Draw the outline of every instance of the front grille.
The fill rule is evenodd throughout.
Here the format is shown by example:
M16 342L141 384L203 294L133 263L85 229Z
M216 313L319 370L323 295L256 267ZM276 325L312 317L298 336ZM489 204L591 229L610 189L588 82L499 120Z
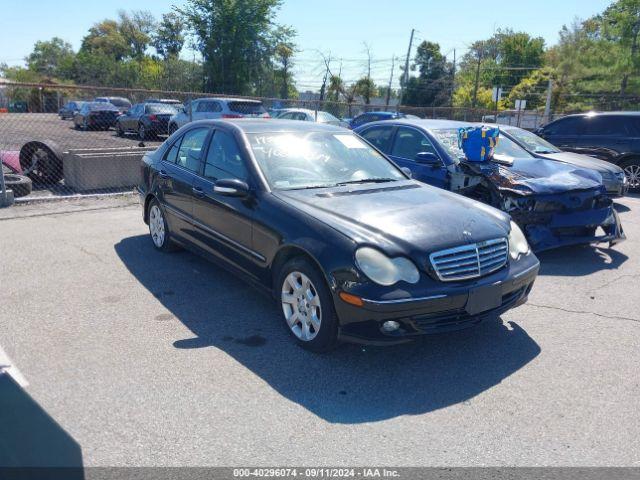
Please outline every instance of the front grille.
M481 277L502 267L506 264L508 255L508 242L506 238L500 238L462 246L431 253L429 257L434 270L439 279L443 281L455 281Z

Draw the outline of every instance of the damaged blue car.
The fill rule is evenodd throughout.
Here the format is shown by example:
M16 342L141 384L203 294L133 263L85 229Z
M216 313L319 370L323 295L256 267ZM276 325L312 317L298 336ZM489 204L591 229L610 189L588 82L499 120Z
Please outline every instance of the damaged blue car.
M484 162L469 162L458 144L458 130L475 124L443 120L398 120L369 123L354 131L401 166L410 170L414 179L479 200L509 213L514 221L523 229L532 248L536 252L567 245L608 242L611 246L626 238L611 199L606 193L600 174L596 171L535 157L507 137L500 137L492 160Z

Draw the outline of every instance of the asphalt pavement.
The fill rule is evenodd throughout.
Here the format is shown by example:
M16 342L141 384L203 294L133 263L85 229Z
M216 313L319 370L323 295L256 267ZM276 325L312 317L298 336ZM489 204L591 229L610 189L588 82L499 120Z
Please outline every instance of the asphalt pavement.
M501 320L456 333L427 337L413 344L382 348L345 345L326 355L309 354L290 341L274 302L223 270L187 252L164 254L153 250L138 206L125 199L37 205L0 219L0 364L12 366L0 380L0 462L101 466L391 465L403 466L640 466L640 302L637 291L640 267L640 198L626 198L617 205L629 240L611 249L593 246L565 248L540 255L542 268L528 304L503 315Z

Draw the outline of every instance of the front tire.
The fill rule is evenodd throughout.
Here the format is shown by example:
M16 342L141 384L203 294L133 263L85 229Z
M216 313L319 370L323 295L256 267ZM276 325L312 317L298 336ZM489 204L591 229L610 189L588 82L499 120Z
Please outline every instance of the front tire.
M304 258L294 258L283 267L278 278L277 287L277 297L279 298L285 324L299 345L308 350L320 353L334 349L338 342L338 321L331 294L324 278L317 268Z
M119 121L116 125L116 132L118 137L124 137L125 135L125 133L120 122Z
M148 220L149 218L149 230L152 242L156 249L165 252L170 252L176 250L176 245L172 239L168 224L165 217L165 214L158 201L154 199L150 202L149 207Z

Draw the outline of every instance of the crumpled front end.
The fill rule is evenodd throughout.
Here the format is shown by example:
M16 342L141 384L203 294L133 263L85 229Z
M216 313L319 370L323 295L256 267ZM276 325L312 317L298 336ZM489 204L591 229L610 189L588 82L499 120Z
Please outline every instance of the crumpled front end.
M605 193L603 188L579 191L569 191L564 193L519 195L511 193L502 192L503 210L509 213L515 222L519 224L524 231L532 248L536 252L568 245L609 242L612 246L626 238L618 216L614 209L612 200Z

